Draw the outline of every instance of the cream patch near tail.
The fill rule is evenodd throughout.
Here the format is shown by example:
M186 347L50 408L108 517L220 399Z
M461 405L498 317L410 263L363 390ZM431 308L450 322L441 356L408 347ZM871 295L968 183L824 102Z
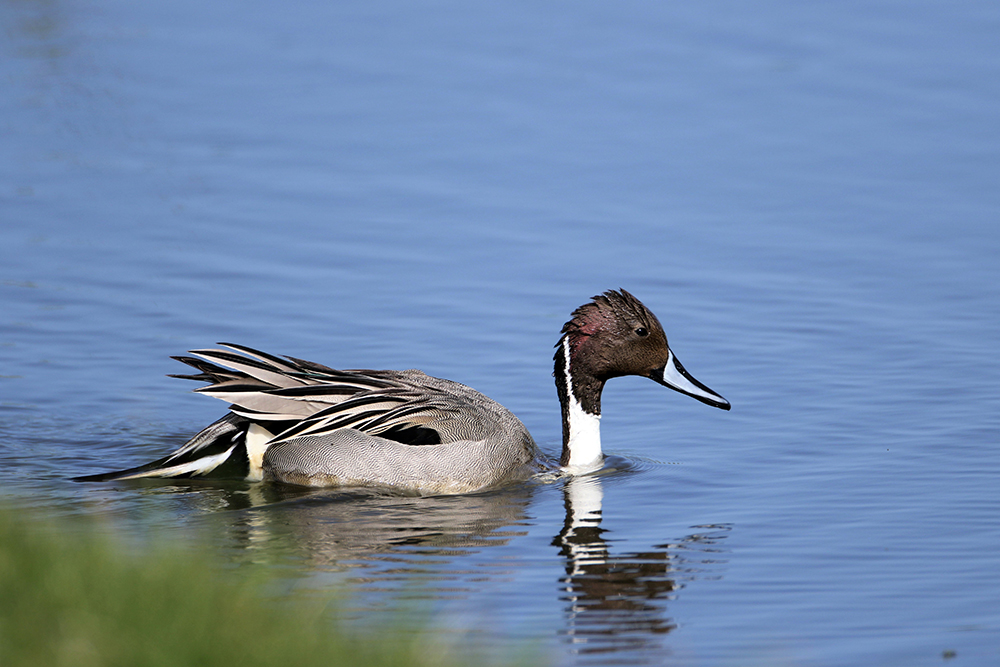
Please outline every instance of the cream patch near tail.
M249 464L249 472L246 478L247 481L261 481L263 478L262 463L263 457L274 435L266 429L256 423L251 423L246 434L245 441Z

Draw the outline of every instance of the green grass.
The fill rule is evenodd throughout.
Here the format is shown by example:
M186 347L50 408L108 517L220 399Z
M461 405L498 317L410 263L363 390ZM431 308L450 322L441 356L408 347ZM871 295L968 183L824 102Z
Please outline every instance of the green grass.
M432 637L419 631L396 634L392 628L373 629L369 635L349 635L333 626L320 603L300 598L288 600L264 599L261 580L239 581L234 572L175 548L157 547L138 553L122 549L92 530L61 531L57 524L38 524L29 516L0 508L0 667L87 666L143 667L293 665L349 666L442 665Z

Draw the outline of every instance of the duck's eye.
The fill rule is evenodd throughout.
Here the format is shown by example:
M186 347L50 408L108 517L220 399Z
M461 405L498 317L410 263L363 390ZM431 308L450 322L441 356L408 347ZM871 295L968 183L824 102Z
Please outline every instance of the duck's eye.
M643 327L640 327L635 330L636 334L641 337L644 337L648 335L648 333L647 329Z

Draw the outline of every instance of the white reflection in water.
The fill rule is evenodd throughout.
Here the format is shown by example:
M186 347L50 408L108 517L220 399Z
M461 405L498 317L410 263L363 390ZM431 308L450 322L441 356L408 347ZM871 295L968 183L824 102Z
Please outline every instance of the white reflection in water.
M696 577L719 558L706 556L720 552L719 544L731 527L727 525L699 526L699 532L686 536L678 542L656 545L648 551L613 554L603 536L607 531L601 527L603 492L601 478L593 475L569 478L564 488L566 515L564 527L553 542L565 559L566 576L561 581L566 623L563 633L575 652L581 654L603 654L619 651L638 651L640 655L660 652L663 647L658 639L677 626L667 614L666 602L672 599L683 586L683 581Z

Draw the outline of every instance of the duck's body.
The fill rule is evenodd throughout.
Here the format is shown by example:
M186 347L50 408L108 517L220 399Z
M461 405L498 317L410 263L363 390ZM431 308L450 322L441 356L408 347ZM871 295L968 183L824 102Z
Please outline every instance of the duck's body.
M367 487L428 495L465 493L523 479L554 466L537 448L528 430L508 409L467 386L417 371L338 370L290 357L281 358L241 346L225 345L229 350L198 350L177 359L199 370L200 374L174 376L211 383L196 391L230 402L230 412L164 459L133 469L80 479L101 480L204 475L222 469L234 469L247 478L310 486ZM602 459L599 431L601 389L608 378L632 374L643 375L716 407L730 409L727 401L690 377L671 352L657 318L625 290L607 292L575 311L556 349L554 374L563 414L563 449L560 465L571 473L596 468Z

